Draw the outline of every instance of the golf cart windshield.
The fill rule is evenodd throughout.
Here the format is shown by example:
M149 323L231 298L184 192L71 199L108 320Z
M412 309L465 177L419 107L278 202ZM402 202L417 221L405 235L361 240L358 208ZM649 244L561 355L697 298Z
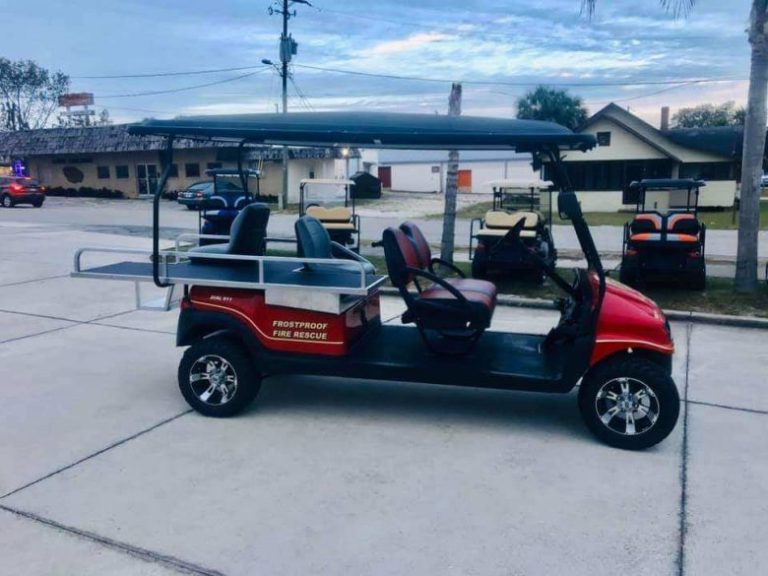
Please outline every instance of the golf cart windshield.
M304 179L300 181L301 191L301 201L304 209L310 205L329 206L347 206L349 202L349 186L355 185L351 180L331 179Z
M637 212L648 211L654 211L662 213L672 210L698 211L699 189L706 186L705 182L693 179L644 179L639 181L633 181L629 186L629 192L633 197Z

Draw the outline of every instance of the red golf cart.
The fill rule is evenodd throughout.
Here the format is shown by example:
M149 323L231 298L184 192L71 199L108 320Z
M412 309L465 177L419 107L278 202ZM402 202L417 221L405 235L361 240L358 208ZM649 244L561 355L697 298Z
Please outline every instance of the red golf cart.
M550 123L502 119L399 114L343 113L306 113L286 115L254 115L150 120L129 128L133 134L165 135L170 143L176 137L229 138L261 144L456 149L503 149L532 154L537 167L545 159L556 168L559 213L572 224L589 266L564 279L533 250L526 253L563 291L560 320L546 336L490 330L497 301L495 285L483 280L434 275L417 226L407 223L384 230L381 241L386 257L386 276L379 275L365 258L331 241L327 229L317 219L307 215L296 220L297 257L284 257L202 253L190 259L175 249L159 249L159 186L154 205L153 250L111 264L83 265L86 248L76 254L74 276L156 282L159 287L180 286L184 289L176 343L186 348L177 373L182 395L195 410L209 416L231 416L242 410L257 396L262 379L283 374L304 374L557 393L568 393L579 381L578 404L587 427L604 442L625 449L644 449L661 441L672 431L678 418L679 397L670 373L674 347L668 323L657 305L637 292L607 279L589 230L561 162L561 152L592 149L595 138ZM382 323L379 312L379 289L387 279L398 289L407 307L400 325ZM235 221L231 245L249 233L247 224ZM506 242L518 245L523 223L510 229ZM249 206L237 218L248 218Z

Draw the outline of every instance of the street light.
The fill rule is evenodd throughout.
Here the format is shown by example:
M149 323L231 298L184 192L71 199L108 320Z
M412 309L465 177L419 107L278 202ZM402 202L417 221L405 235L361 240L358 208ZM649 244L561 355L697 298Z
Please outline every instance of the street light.
M288 166L289 154L287 146L282 146L282 153L283 176L282 191L278 204L281 209L287 208L288 198ZM278 66L271 60L266 58L261 60L262 64L273 67L282 79L282 113L287 115L287 78L288 74L287 67L284 63L282 68Z
M347 146L341 149L341 152L342 156L345 160L345 178L349 180L349 158L350 150Z

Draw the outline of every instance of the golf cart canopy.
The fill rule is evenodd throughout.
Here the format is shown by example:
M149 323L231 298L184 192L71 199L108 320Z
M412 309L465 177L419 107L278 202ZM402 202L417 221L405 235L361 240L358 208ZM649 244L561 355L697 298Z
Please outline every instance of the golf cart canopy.
M526 189L549 190L555 186L551 181L546 181L535 179L501 179L486 182L486 185L500 189Z
M182 117L170 120L147 120L129 127L129 133L193 138L237 140L270 145L314 146L338 146L353 145L373 148L514 150L520 152L535 152L546 149L575 150L587 151L596 145L595 137L588 134L577 134L555 123L537 121L463 116L457 117L421 114L350 112L323 112L316 113L220 115L210 116Z
M706 182L692 179L644 179L639 181L633 181L630 185L630 189L635 191L642 190L687 190L706 186Z

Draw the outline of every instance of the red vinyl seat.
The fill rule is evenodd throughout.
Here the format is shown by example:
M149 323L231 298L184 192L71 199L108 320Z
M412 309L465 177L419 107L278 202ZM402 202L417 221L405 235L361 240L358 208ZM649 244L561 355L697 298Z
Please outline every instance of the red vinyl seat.
M455 287L462 292L478 292L490 298L495 306L497 291L496 286L491 282L485 280L466 278L464 272L454 265L439 258L433 258L428 242L419 228L415 223L408 221L401 224L399 228L413 244L420 268L435 274L434 265L439 265L451 269L459 277L443 278L445 282ZM421 289L418 283L416 288Z
M407 307L402 317L403 323L414 323L420 331L425 342L434 352L445 353L446 349L439 347L427 336L427 331L436 332L442 340L451 340L450 353L465 353L470 351L485 329L490 326L496 304L496 288L490 283L467 282L465 286L455 285L424 269L414 243L402 229L390 227L383 232L382 240L390 281L399 291ZM412 282L417 288L416 293L408 289ZM455 348L456 341L463 344L460 349Z

